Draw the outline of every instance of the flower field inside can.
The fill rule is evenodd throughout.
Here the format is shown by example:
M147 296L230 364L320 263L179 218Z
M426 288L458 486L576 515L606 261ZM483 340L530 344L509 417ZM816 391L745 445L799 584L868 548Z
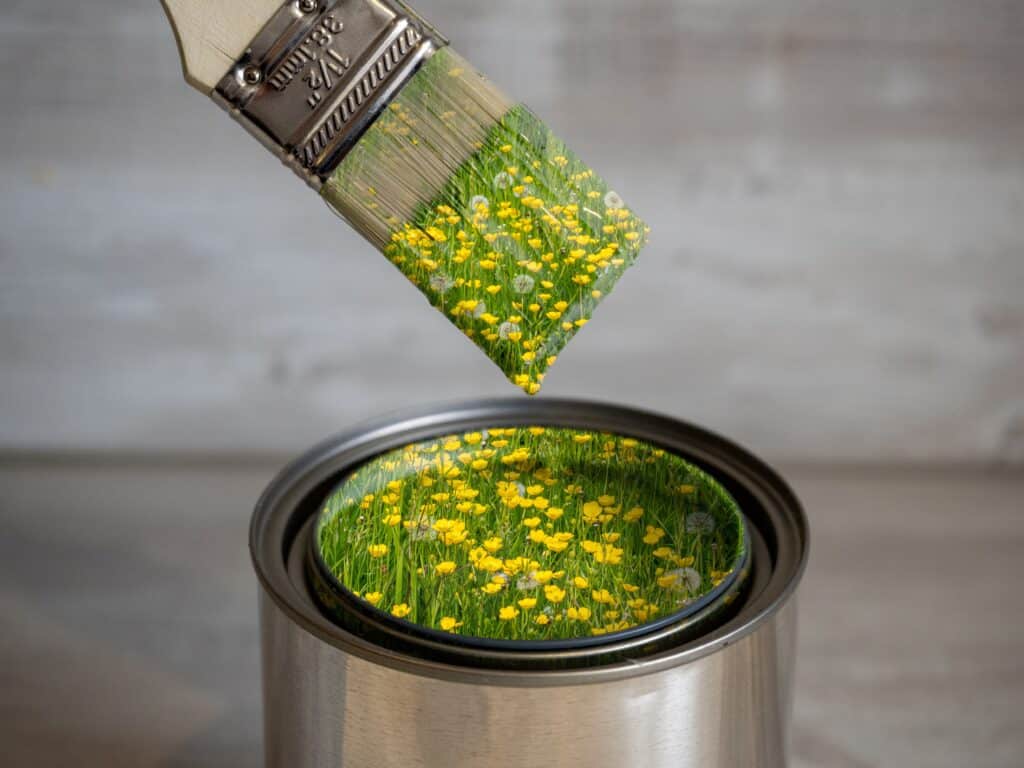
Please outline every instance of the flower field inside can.
M450 435L406 446L377 457L346 478L328 498L317 523L316 547L326 567L343 588L375 610L429 629L468 637L523 641L559 640L606 635L632 629L679 613L713 591L734 573L744 554L744 519L734 499L712 477L677 455L634 438L611 434L550 427L507 427Z

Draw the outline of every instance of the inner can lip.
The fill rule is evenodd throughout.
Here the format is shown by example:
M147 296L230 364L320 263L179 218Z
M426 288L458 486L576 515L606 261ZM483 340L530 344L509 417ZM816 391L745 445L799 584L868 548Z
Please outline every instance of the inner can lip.
M402 634L469 649L501 650L522 653L596 648L653 634L697 616L709 609L724 608L739 595L746 583L751 555L750 535L744 518L742 549L734 560L728 576L718 585L680 610L630 628L597 636L539 640L512 640L448 633L396 617L361 600L339 581L324 560L315 535L310 536L306 556L308 563L307 572L315 583L314 593L318 596L322 607L345 626L345 613L353 612ZM331 597L325 599L324 589ZM714 619L714 612L706 618Z
M803 574L808 552L807 522L800 504L785 482L763 462L725 439L684 422L640 410L582 401L548 399L543 401L486 400L410 410L374 421L322 444L283 470L258 501L250 530L250 549L265 595L289 619L327 645L374 663L416 674L472 683L548 686L606 681L646 674L693 661L743 639L771 617L788 601ZM645 638L628 639L596 648L536 653L551 664L519 669L514 662L525 654L499 649L453 649L427 639L412 638L401 646L385 645L337 625L313 599L308 582L296 579L289 563L305 556L305 539L299 535L331 488L350 470L386 450L441 434L471 430L481 425L520 426L528 423L627 434L670 450L706 470L734 496L747 514L748 531L754 535L753 579L739 609L699 636L683 635L670 645L654 645ZM569 667L561 663L566 657L583 658L597 654L611 661ZM477 666L467 661L475 656L486 657L490 663ZM628 648L636 653L626 658L615 653ZM301 553L294 550L301 537Z

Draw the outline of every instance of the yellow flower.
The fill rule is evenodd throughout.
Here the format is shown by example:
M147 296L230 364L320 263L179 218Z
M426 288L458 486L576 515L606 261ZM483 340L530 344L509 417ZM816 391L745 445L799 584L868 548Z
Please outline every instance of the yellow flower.
M462 626L462 622L458 622L454 617L442 617L440 624L441 629L448 632L452 632L457 628Z
M589 581L587 578L580 576L576 576L573 580L574 586L580 589L585 589L589 587Z
M553 603L560 603L565 597L565 591L554 585L549 585L544 587L544 593L547 600Z
M643 539L644 543L651 545L657 544L666 534L665 530L649 525L646 528L646 533Z
M434 523L432 527L438 534L438 538L443 544L451 546L463 543L468 537L468 533L463 522L459 520L445 519L439 519Z
M442 576L452 574L456 569L456 564L451 561L445 561L438 563L435 567L435 572Z
M541 529L537 528L530 531L528 535L529 540L535 543L544 543L547 538L547 534Z
M610 604L614 603L614 599L607 589L593 590L591 596L595 602L603 604Z
M582 510L584 521L589 524L596 522L602 511L602 509L596 501L589 501L584 504Z
M522 521L524 526L532 529L537 527L540 524L541 520L539 517L530 517L532 518L527 518Z
M573 607L568 609L567 614L568 618L572 620L587 621L591 618L592 614L591 610L586 607L577 608Z
M381 600L383 596L381 592L369 592L364 595L364 599L369 603L374 606L378 605Z
M501 559L491 556L486 556L477 564L481 569L491 573L495 573L501 570L503 566L503 563Z
M393 605L391 610L391 614L399 618L403 618L407 616L411 613L411 608L405 603Z
M402 520L401 514L392 514L386 515L383 519L383 523L388 526L396 526L400 524Z
M381 558L388 554L389 548L387 544L374 544L367 547L368 552L372 558Z
M600 546L592 554L596 562L603 564L615 565L621 563L624 550L620 548L617 548L610 544Z
M493 582L489 582L481 588L484 593L490 595L494 595L503 590L503 585Z
M667 559L671 558L674 554L672 549L669 547L659 547L653 551L653 555L658 558Z
M556 553L562 553L568 546L568 542L555 537L547 537L544 541L546 548L550 551Z
M615 505L616 497L609 495L601 495L597 500L599 504L603 507L607 507Z
M550 570L534 571L533 578L541 585L547 584L554 578L555 574Z
M643 517L644 511L641 507L632 507L622 518L628 522L634 522L639 520Z
M493 537L486 539L483 543L483 547L492 554L496 553L503 547L503 540L499 537Z
M545 626L550 623L550 619L547 615L542 613L538 615L535 619L535 623L542 626Z
M507 606L501 608L499 612L499 619L505 621L510 621L516 619L519 615L520 611L513 606Z
M525 598L518 601L518 605L525 610L529 610L535 607L537 602L537 598Z
M552 521L556 521L562 517L565 511L561 508L556 507L552 507L547 509L544 513L547 518Z

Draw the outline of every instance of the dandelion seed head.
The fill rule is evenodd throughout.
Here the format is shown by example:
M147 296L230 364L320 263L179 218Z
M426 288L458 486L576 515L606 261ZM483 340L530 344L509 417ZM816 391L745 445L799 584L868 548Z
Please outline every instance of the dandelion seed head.
M511 334L520 332L520 327L516 323L508 322L504 322L499 327L499 337L503 340L508 340L510 335Z
M685 567L667 571L664 575L665 578L672 577L675 583L669 588L679 591L685 591L691 594L696 593L700 588L703 580L699 572L691 567Z
M614 191L609 191L604 198L604 203L607 208L620 209L624 207L625 203L619 194Z
M512 285L514 291L519 294L523 294L528 293L533 290L535 283L534 278L524 273L518 275L513 278Z
M443 273L436 273L431 276L429 282L431 288L435 291L441 294L445 294L454 287L455 281L447 275Z
M715 530L716 524L714 517L710 513L698 511L687 514L685 528L688 533L697 533L706 534L711 533Z
M534 577L533 572L531 573L520 577L516 583L516 588L519 590L526 591L535 589L541 585Z

